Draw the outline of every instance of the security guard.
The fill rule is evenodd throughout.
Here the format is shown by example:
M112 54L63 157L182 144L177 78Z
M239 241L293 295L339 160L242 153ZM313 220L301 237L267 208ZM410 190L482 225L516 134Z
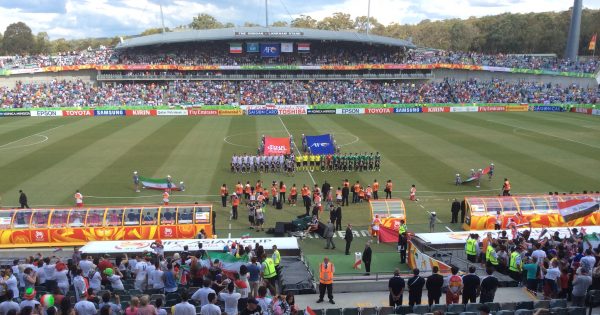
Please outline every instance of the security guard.
M328 257L325 257L323 262L320 265L320 269L319 298L317 304L323 302L323 298L325 294L325 290L327 290L328 299L331 304L335 304L333 297L332 289L333 277L335 270L333 263L329 261Z
M516 248L511 254L510 256L509 265L509 273L510 277L519 282L522 280L522 264L521 255L518 250L520 248Z
M262 277L264 280L265 284L269 289L272 296L275 296L277 293L277 274L275 264L272 258L267 258L266 254L263 254L263 266Z
M498 258L495 248L498 246L494 243L492 243L488 245L486 252L486 265L494 267L497 271L498 263Z
M401 219L400 221L399 230L399 235L403 234L403 233L407 232L407 227L405 223L405 220Z
M272 248L273 249L272 260L274 261L275 267L277 274L278 277L280 273L280 269L279 267L281 259L281 256L279 251L278 250L276 245L273 245Z
M475 263L477 262L477 257L480 251L478 241L479 235L475 233L469 235L469 237L466 242L465 249L467 257L470 262Z

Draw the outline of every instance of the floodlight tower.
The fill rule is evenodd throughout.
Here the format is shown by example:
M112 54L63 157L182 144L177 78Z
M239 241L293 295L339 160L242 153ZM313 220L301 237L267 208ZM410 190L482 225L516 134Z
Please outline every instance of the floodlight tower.
M565 57L571 60L576 60L578 55L581 22L582 10L582 0L574 0L572 15L569 33Z

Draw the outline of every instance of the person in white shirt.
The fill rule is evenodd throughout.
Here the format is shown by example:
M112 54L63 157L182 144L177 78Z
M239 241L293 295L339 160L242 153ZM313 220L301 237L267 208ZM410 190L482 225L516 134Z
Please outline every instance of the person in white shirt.
M585 256L580 259L580 266L587 269L588 270L593 270L595 266L596 262L596 259L593 254L592 250L588 248L588 249L585 250Z
M164 272L160 269L160 264L157 260L154 265L155 269L150 272L149 275L149 286L151 282L151 284L153 289L158 290L163 290L165 286L164 277Z
M546 288L544 291L544 297L548 299L556 298L559 290L558 282L557 282L561 274L560 270L558 266L558 260L552 260L550 268L544 270L543 265L541 270L545 271L544 281L544 285Z
M43 260L39 260L34 268L35 271L38 279L37 280L37 284L46 286L46 276L44 266L44 262Z
M5 274L7 278L4 280L4 284L7 286L7 290L12 292L14 298L15 297L19 297L19 291L17 278L15 276L12 272L12 268L8 268L5 270Z
M124 286L121 280L123 276L119 269L114 268L106 268L104 272L106 275L108 280L110 281L113 291L117 290L120 291L125 291Z
M79 263L79 269L81 269L83 275L87 277L92 269L94 265L91 256L88 256L86 260L81 260Z
M221 315L221 311L219 307L215 304L217 300L216 297L216 293L212 292L208 294L207 298L209 303L201 307L200 315Z
M46 257L45 259L44 257L44 264L45 262L43 269L45 276L47 291L52 292L52 291L56 285L55 273L56 269L56 264L52 263L52 259L50 257Z
M272 300L271 298L266 297L267 292L267 288L264 286L260 286L258 290L258 296L255 298L258 302L258 304L261 308L263 310L264 314L268 314Z
M36 314L40 314L41 309L41 305L39 301L35 300L36 294L36 292L34 288L27 288L23 297L23 299L19 305L20 309L23 310L23 308L29 306L33 308L33 313Z
M189 297L189 293L186 291L182 291L181 296L182 302L179 303L174 306L173 315L196 315L196 311L195 306L189 303L188 301Z
M102 278L101 274L97 268L93 273L92 277L89 281L89 287L94 290L95 295L96 294L102 289L101 284Z
M531 255L531 257L533 257L538 265L542 265L542 264L544 260L547 256L545 251L541 249L541 245L538 243L539 244L535 244L535 246L536 250L533 251Z
M14 295L13 296L13 291L9 290L8 289L5 296L7 300L1 303L0 304L0 315L5 315L11 310L15 310L17 314L20 310L20 308L19 304L13 301Z
M147 284L146 286L147 276L147 270L148 266L146 262L145 261L141 261L141 260L138 256L138 260L135 267L134 271L135 275L136 275L134 284L134 288L143 291L145 291Z
M191 299L200 302L200 306L203 306L209 304L208 295L211 293L215 294L216 292L210 287L211 285L211 280L207 279L205 279L203 283L203 287L199 289L192 295Z
M224 310L227 315L236 315L238 312L238 302L241 297L241 293L234 293L234 283L230 282L227 287L226 292L219 292L219 299L224 301Z
M13 265L11 268L12 274L16 277L17 281L17 285L19 285L19 279L21 279L23 278L20 278L19 261L20 260L16 259L14 260L13 261Z
M60 262L56 264L55 280L56 278L57 286L60 288L64 295L66 295L69 290L69 286L68 271L65 264L61 262Z
M74 306L74 310L75 310L77 315L96 315L97 313L94 303L89 301L85 299L83 299L75 304Z
M87 291L86 286L86 284L84 278L83 278L81 269L77 269L75 272L75 276L73 279L73 285L75 293L76 299L78 301L85 299L85 295Z

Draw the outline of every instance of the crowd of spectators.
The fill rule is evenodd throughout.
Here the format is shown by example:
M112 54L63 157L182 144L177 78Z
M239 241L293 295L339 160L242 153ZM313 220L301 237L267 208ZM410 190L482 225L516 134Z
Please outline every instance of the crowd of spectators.
M154 83L114 83L98 86L82 81L55 80L45 83L18 83L14 88L0 87L0 106L7 108L107 106L122 106L197 105L201 104L212 105L241 104L249 105L280 104L284 105L305 104L365 104L376 103L399 104L440 103L516 103L545 104L595 104L600 102L600 91L596 89L585 89L574 84L566 87L525 81L511 82L498 79L483 81L472 79L464 81L446 79L441 81L419 84L396 81L371 81L365 80L343 81L212 81L178 81Z
M553 56L497 54L491 55L472 52L461 52L437 50L406 50L402 48L352 45L341 43L334 45L316 42L311 44L311 50L307 53L281 53L278 57L264 58L258 53L249 53L229 54L229 42L212 42L208 44L204 43L190 44L177 44L158 48L152 47L118 50L106 47L48 55L11 56L0 59L0 68L14 69L90 64L107 65L118 64L133 65L146 64L195 65L222 65L227 66L250 65L341 65L364 64L429 64L440 63L487 66L581 73L595 73L600 65L599 59L595 58L576 61L558 58Z
M190 252L187 245L182 251L166 256L161 241L152 243L153 250L130 258L126 255L120 255L114 260L107 255L94 258L90 256L84 257L75 249L71 258L45 257L39 254L21 260L15 259L12 266L2 270L0 281L0 313L8 315L11 308L18 314L121 315L165 315L169 313L176 315L200 314L205 315L220 315L223 311L228 315L294 315L298 309L293 294L278 294L279 284L267 279L265 267L280 270L278 266L280 257L276 247L267 255L262 245L248 246L232 243L225 245L222 254L240 258L240 263L232 270L217 259L211 258L201 245L196 252Z

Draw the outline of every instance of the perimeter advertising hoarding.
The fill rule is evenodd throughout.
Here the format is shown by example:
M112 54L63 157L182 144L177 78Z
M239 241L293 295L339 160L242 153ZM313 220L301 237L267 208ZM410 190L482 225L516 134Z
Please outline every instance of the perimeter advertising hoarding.
M31 112L29 111L0 111L0 117L26 117L31 116Z
M94 116L124 116L126 115L126 111L124 110L94 110Z
M92 110L64 110L63 112L63 116L94 116L94 111Z
M458 107L450 107L450 112L477 112L478 110L479 109L475 106L460 106Z
M529 106L527 105L520 105L516 106L506 106L506 111L509 112L526 112L529 110Z
M126 110L126 116L157 116L157 114L156 110Z
M34 111L31 111L31 116L36 117L54 117L63 116L63 112L58 110L38 110Z
M277 107L278 115L306 115L308 106L304 105L280 105Z
M422 107L406 107L404 108L394 108L394 113L419 113L423 112L423 111Z
M218 115L218 110L204 110L188 109L188 116L214 116Z
M479 106L478 109L479 112L505 112L506 110L506 106Z
M390 114L394 113L394 109L385 107L386 108L366 108L365 110L365 114Z
M247 110L247 115L251 116L258 115L278 115L278 110L276 109L251 109Z
M450 107L423 107L423 112L426 113L445 113L450 112Z
M363 108L340 108L336 109L336 114L349 115L363 114L365 113L365 109Z
M179 110L173 109L169 109L167 110L157 110L157 116L186 116L188 115L188 111L186 110Z
M563 107L559 106L550 106L546 105L540 106L535 105L537 106L531 106L530 108L534 111L538 111L555 112L559 112L563 111Z
M308 109L307 112L307 114L311 115L314 114L336 114L336 110L334 109Z
M242 110L240 109L226 109L222 110L218 110L218 115L221 116L239 116L243 114Z

